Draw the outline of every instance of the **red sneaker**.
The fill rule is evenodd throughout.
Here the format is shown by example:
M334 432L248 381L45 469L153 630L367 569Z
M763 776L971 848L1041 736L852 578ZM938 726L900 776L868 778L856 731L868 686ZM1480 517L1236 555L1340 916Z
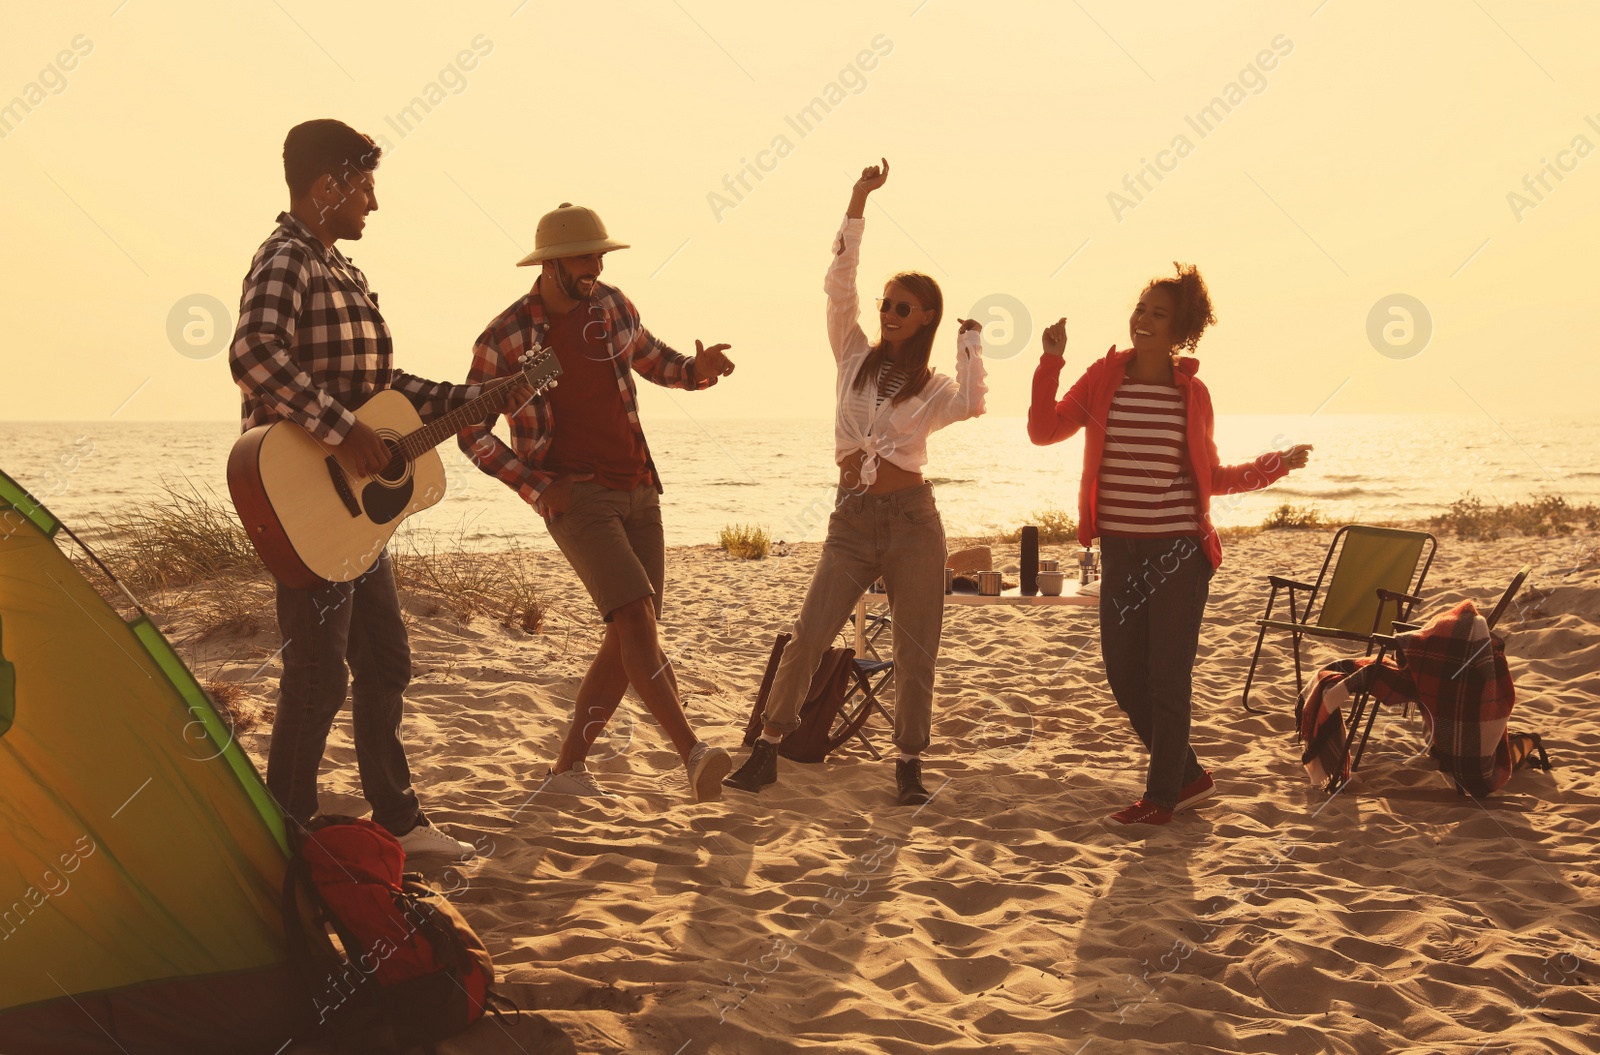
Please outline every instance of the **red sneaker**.
M1172 819L1172 811L1141 799L1131 806L1112 814L1111 819L1121 824L1140 824L1161 825L1169 823Z
M1215 785L1211 774L1208 770L1202 776L1181 789L1177 802L1173 809L1174 813L1189 808L1210 797L1215 793Z

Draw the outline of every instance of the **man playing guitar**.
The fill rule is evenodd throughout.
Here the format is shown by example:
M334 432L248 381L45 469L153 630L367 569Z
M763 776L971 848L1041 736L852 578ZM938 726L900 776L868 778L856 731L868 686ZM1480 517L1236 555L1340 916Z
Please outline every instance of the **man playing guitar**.
M281 419L292 421L329 449L352 480L380 473L395 455L374 430L352 414L377 391L393 388L406 396L424 420L435 419L480 394L480 386L429 381L393 368L391 335L363 274L335 246L335 241L361 239L367 214L377 209L373 174L382 151L373 140L336 120L313 120L290 129L282 150L291 208L277 217L278 226L257 251L245 279L229 366L243 394L243 430ZM268 755L267 785L290 820L303 825L317 812L317 775L330 728L349 691L356 756L364 795L372 807L373 820L397 836L408 855L441 854L470 859L475 849L432 826L419 807L399 733L410 668L409 645L387 551L355 580L305 590L277 583L277 612L282 641L283 673ZM495 406L503 411L531 397L532 388L520 382L509 387Z

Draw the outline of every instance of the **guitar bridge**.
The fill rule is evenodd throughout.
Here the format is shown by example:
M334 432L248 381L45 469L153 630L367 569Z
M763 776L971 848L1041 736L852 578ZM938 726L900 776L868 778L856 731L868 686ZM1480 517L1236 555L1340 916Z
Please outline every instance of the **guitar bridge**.
M353 518L362 516L362 510L353 493L339 463L335 457L331 455L325 460L334 488Z

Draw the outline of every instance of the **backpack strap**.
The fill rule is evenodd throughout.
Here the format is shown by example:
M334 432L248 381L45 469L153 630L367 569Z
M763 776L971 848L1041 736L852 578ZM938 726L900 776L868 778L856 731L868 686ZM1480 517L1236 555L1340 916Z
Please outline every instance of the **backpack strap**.
M784 632L776 636L763 677L752 713L747 725L743 742L744 746L753 746L761 731L765 708L784 649L793 636Z
M300 910L300 897L303 891L306 904L315 917L325 920L330 915L310 879L309 863L298 852L291 859L286 870L281 899L283 929L293 963L310 990L314 991L326 981L325 973L330 966L336 966L335 955L330 946L320 954L314 950Z
M291 958L310 999L315 1001L338 989L329 985L332 977L365 977L357 967L337 952L323 934L320 953L314 946L300 911L301 895L318 926L330 924L347 950L361 947L323 900L310 876L310 865L301 853L295 852L286 870L282 898L282 923ZM344 1050L379 1055L398 1055L401 1049L383 1015L381 1004L369 993L347 998L341 993L337 1014L329 1018L319 1017L319 1036L336 1041Z
M495 989L490 989L485 995L484 1006L485 1012L494 1017L503 1028L508 1019L516 1023L526 1011L515 1002Z

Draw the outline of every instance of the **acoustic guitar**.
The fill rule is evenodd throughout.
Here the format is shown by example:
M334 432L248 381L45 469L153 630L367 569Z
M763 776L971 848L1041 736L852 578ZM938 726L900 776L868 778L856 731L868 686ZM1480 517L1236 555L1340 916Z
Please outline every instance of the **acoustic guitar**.
M486 418L500 389L523 378L539 392L554 386L562 368L554 352L537 347L523 356L519 373L491 381L479 396L425 426L407 396L395 390L378 391L353 414L376 432L394 454L387 466L373 477L349 475L328 447L294 422L281 421L247 430L234 445L227 466L228 485L238 516L263 563L279 581L293 588L310 589L356 579L373 565L404 518L436 504L445 496L445 471L436 447L463 427Z

